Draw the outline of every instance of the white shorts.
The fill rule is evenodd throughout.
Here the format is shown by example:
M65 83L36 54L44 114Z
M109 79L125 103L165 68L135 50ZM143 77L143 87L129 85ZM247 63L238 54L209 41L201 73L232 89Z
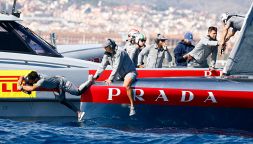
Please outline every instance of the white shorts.
M135 82L137 75L137 73L133 71L134 72L130 72L125 75L124 79L129 78L131 78L133 82L134 80Z

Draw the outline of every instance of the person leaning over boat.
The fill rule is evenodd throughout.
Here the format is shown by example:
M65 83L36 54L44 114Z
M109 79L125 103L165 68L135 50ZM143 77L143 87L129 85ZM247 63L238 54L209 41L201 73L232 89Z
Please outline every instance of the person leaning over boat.
M132 90L131 85L136 79L137 75L136 69L134 64L126 52L126 51L117 49L117 45L114 40L110 39L108 39L103 46L105 50L105 53L102 60L101 64L97 70L93 78L96 79L100 76L107 66L110 65L112 66L112 71L108 79L106 80L105 81L107 85L109 85L115 80L124 80L123 85L126 89L127 95L130 101L130 111L129 116L131 116L135 114L135 112L133 102L133 94Z
M207 68L209 67L211 71L212 70L215 68L217 54L218 52L218 42L216 36L217 38L217 28L212 26L208 28L208 35L202 38L201 39L196 45L194 49L190 52L183 57L189 61L188 66L188 67L201 68ZM207 59L210 54L211 54L211 58L210 67L209 66L207 62Z
M184 39L179 42L174 50L174 53L176 66L185 67L187 66L187 61L183 56L193 50L194 46L193 45L193 36L191 32L187 32L186 34L185 32Z
M145 55L147 56L146 65L145 63L145 68L162 68L162 64L164 59L165 59L169 62L173 61L172 60L172 58L167 47L165 41L168 39L166 38L160 34L158 34L156 39L155 40L155 44L154 44L149 47L144 48L140 53L138 56L138 67L140 68L144 68L144 64L143 60Z
M85 113L81 111L77 108L71 103L67 101L65 96L65 92L67 92L73 95L80 95L92 84L93 80L92 75L89 75L88 80L79 86L79 88L76 87L73 83L69 81L65 78L61 76L48 76L40 74L39 75L36 71L32 71L26 76L21 76L18 81L18 89L24 92L29 92L43 88L46 89L57 89L57 94L55 91L54 94L55 94L57 99L63 104L69 108L73 111L77 113L78 119L78 121L81 121Z
M142 49L143 48L147 45L145 45L146 40L146 36L142 33L141 33L137 35L135 39L135 43L136 43L134 48L129 54L130 58L134 63L137 68L138 59L138 56Z
M236 32L241 30L244 20L244 16L237 15L235 14L224 13L221 15L221 19L223 26L223 32L221 38L221 45L224 49L225 51L226 42L229 41L230 38L234 36ZM233 30L229 31L230 27Z

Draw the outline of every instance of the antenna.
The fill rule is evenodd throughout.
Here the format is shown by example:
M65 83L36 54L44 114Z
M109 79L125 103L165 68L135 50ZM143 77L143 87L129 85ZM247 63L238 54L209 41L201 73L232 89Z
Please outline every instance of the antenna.
M50 38L51 44L55 47L53 47L56 51L57 49L56 40L57 38L56 33L50 33Z
M19 18L21 13L22 12L16 11L16 0L14 0L12 10L12 15L13 15Z

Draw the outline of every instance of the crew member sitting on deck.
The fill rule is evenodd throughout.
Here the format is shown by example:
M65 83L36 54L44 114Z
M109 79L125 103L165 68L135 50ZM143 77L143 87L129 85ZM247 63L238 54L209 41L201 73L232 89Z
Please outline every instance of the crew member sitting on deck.
M129 116L131 116L135 114L135 112L133 102L133 94L132 90L131 85L135 80L137 75L136 69L134 64L130 58L126 51L122 50L118 50L115 41L111 39L108 39L103 46L105 50L105 54L104 55L100 66L96 72L93 78L96 79L100 76L107 66L107 65L111 65L112 67L112 71L108 79L106 80L105 81L107 85L110 85L111 84L113 80L123 80L123 87L127 88L126 89L127 95L130 101L130 111Z
M53 76L51 77L39 74L35 71L31 71L27 76L21 76L18 81L18 89L24 92L29 92L43 88L46 89L57 89L57 92L54 92L55 95L58 100L63 104L72 110L77 113L78 119L78 121L82 121L82 119L85 113L81 111L74 105L66 100L65 93L66 92L67 92L73 95L80 95L92 84L93 80L92 75L89 75L88 80L82 84L81 84L79 88L76 87L73 83L69 81L65 78L61 76Z

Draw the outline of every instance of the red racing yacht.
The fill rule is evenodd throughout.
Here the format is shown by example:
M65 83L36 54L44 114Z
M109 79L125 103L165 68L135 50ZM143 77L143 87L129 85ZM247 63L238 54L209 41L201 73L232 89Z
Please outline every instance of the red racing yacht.
M196 128L205 127L226 128L253 131L253 114L253 63L252 59L253 55L253 11L251 6L240 33L240 36L230 55L227 63L223 71L215 71L212 73L207 70L199 69L189 70L183 69L171 69L167 70L163 69L155 70L138 70L139 76L136 82L132 85L134 94L134 99L136 115L128 117L129 107L128 109L129 101L126 94L126 90L122 86L122 82L114 82L112 85L108 86L103 83L98 81L93 85L81 96L81 107L86 113L85 119L99 119L101 123L114 125L118 123L129 125L142 125L145 127L185 127ZM109 76L109 70L99 79L102 81ZM88 71L93 75L95 71Z

